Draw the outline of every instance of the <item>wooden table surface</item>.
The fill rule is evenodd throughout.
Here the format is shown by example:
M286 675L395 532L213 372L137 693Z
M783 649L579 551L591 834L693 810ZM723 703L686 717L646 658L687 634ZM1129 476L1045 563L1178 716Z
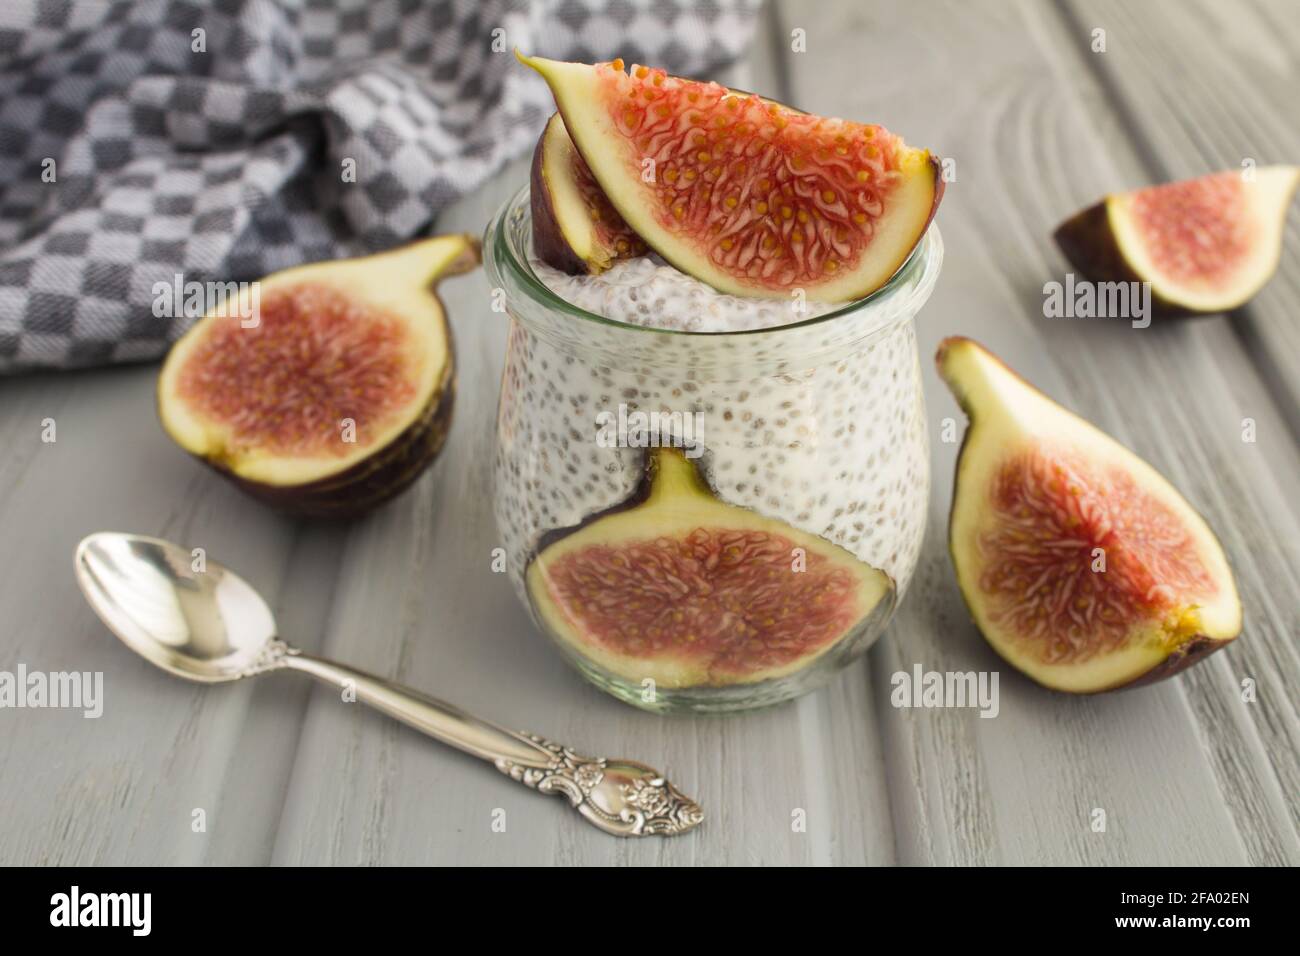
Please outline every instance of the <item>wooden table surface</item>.
M858 2L778 3L765 11L749 60L723 79L816 112L877 121L957 161L939 219L948 252L938 287L917 325L925 362L934 478L926 546L911 590L884 639L826 689L778 709L732 718L663 718L630 709L585 684L532 628L504 576L488 570L497 537L491 510L492 427L506 331L481 271L443 286L457 341L461 387L451 439L437 466L400 500L352 527L320 527L276 517L173 447L155 421L153 366L19 377L0 386L0 669L103 671L106 703L100 720L61 710L0 710L0 864L690 864L1300 864L1300 653L1300 509L1300 219L1292 210L1280 273L1251 305L1231 316L1133 329L1124 321L1044 319L1042 285L1068 270L1048 238L1057 221L1106 192L1224 168L1300 160L1300 20L1289 2ZM1004 668L972 627L955 585L943 542L956 446L938 441L943 418L962 418L928 362L939 339L956 332L979 338L1040 386L1152 461L1210 520L1234 564L1247 616L1242 638L1178 679L1144 689L1079 700L1046 691ZM97 529L133 530L174 539L232 565L267 594L290 641L443 696L494 719L600 754L634 756L661 767L707 806L706 826L677 840L613 840L582 824L560 800L536 795L475 761L290 675L207 689L168 678L122 648L84 605L71 575L75 542ZM928 670L1000 670L1000 714L892 708L890 674L918 664ZM523 158L438 218L437 231L477 231L526 175ZM56 419L57 441L41 442L43 419ZM1106 30L1106 52L1090 51L1094 28ZM806 52L791 52L794 29L806 31ZM1090 827L1096 807L1106 810L1106 832ZM1243 419L1254 420L1256 441L1243 442ZM205 810L206 832L191 827L195 809ZM1242 701L1243 680L1255 682L1255 701Z

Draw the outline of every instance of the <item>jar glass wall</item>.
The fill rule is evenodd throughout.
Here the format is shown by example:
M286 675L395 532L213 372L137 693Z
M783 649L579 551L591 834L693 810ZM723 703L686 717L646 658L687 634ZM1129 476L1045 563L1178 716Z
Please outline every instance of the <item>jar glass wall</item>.
M654 710L735 710L777 703L819 686L878 639L913 576L924 532L929 484L927 429L913 320L934 286L942 261L942 240L933 225L901 270L881 291L830 313L771 329L731 333L664 331L616 322L576 308L552 293L531 270L528 191L509 201L486 230L485 265L509 315L510 329L497 419L494 501L513 585L536 623L589 680L630 704Z

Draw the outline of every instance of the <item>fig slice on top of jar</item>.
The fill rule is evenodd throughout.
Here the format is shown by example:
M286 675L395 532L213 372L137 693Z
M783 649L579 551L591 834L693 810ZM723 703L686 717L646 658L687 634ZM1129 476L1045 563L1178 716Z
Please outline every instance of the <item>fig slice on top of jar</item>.
M484 260L494 285L503 289L511 323L497 424L495 505L513 584L538 626L587 678L624 701L652 710L738 710L779 702L819 686L879 638L913 573L924 532L929 480L928 446L913 318L928 297L942 264L942 242L930 224L944 188L936 158L878 126L813 116L756 96L616 61L592 66L521 57L549 82L558 108L536 149L530 186L506 205L487 229Z
M683 272L720 291L739 295L785 297L798 286L814 301L845 302L869 295L892 277L921 238L938 207L944 187L939 160L927 150L913 148L882 127L805 113L750 93L668 75L663 70L634 65L628 73L621 60L592 65L520 56L521 61L538 71L552 89L562 122L549 124L534 161L533 202L559 214L534 216L534 237L548 264L569 271L601 271L613 256L581 254L602 244L587 237L593 223L604 226L616 254L628 254L638 238Z

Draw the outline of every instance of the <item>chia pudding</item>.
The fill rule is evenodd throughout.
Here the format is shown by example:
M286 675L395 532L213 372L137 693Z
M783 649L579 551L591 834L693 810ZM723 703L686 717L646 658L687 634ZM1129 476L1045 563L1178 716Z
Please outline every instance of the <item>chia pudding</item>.
M485 260L493 286L504 291L510 326L497 425L494 502L512 584L538 624L590 680L622 699L648 709L732 710L773 703L817 687L878 638L912 577L923 537L929 485L927 433L913 318L933 287L943 250L934 226L888 285L861 302L792 309L791 301L724 296L651 255L619 261L599 276L566 276L531 257L527 190L508 203L486 232ZM683 505L657 487L651 444L677 444L674 430L687 420L695 425L672 469L695 497ZM551 579L590 584L559 620L530 575L558 542ZM824 613L859 571L885 582L877 607L859 607L860 618ZM668 424L652 443L620 430L613 442L601 427L640 414ZM806 566L785 569L788 551ZM740 567L752 555L764 568Z
M580 309L612 320L654 329L711 333L743 332L789 324L792 320L814 317L839 308L829 303L803 303L799 313L792 313L792 302L775 299L753 299L721 293L683 273L653 254L616 261L607 271L596 276L566 274L533 257L528 263L537 277L556 295Z

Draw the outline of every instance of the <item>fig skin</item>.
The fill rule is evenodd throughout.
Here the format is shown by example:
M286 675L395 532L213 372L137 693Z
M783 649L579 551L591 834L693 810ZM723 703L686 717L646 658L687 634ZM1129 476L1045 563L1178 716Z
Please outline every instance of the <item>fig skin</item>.
M166 395L168 365L190 334L175 342L164 364L156 395L158 411L166 431L182 448L250 496L291 517L332 521L348 521L366 514L401 494L433 463L444 445L450 430L457 389L455 345L446 310L434 287L443 279L472 270L480 263L479 239L468 235L425 237L361 259L337 260L340 267L353 268L369 259L397 257L435 240L452 240L462 245L431 277L427 286L411 282L412 293L427 293L432 305L427 314L407 319L414 322L435 321L446 353L439 376L414 419L393 437L343 469L308 482L277 484L240 475L223 449L207 454L193 449L169 426L164 403L184 401L177 396ZM333 262L313 263L285 271L335 266ZM270 283L283 273L276 273L261 281Z
M544 130L535 148L530 169L530 203L533 232L534 251L542 261L567 274L574 275L586 274L590 271L586 262L575 253L571 245L565 240L555 213L550 189L543 174L543 156L546 134Z
M1073 696L1085 696L1153 684L1174 676L1236 640L1241 632L1240 604L1230 570L1224 557L1223 571L1237 611L1236 629L1228 637L1198 633L1184 637L1166 656L1145 669L1099 685L1082 688L1060 686L1042 678L1011 653L1010 648L991 638L980 625L981 613L961 576L963 560L958 539L957 522L962 493L967 482L964 467L969 461L977 442L998 440L995 435L985 436L984 430L992 427L986 415L961 386L944 371L950 351L972 347L994 362L1000 374L1030 390L1080 427L1099 434L1130 459L1147 468L1151 467L1090 423L1054 402L998 357L972 340L962 336L950 336L941 342L936 354L936 364L969 421L959 448L955 466L953 495L948 524L948 548L962 600L986 643L1003 661L1041 687ZM1199 520L1216 548L1222 549L1205 519L1170 486L1187 513ZM1163 476L1151 469L1163 482ZM1077 427L1068 421L1066 427Z
M1198 635L1178 647L1166 660L1145 674L1124 683L1119 683L1087 693L1092 694L1143 686L1161 682L1173 677L1209 656L1209 655L1233 642L1235 638L1218 640L1202 635Z
M921 232L923 237L936 217L939 207L946 190L946 181L943 176L942 157L935 153L931 153L929 159L934 178L933 189L934 195L929 215Z

